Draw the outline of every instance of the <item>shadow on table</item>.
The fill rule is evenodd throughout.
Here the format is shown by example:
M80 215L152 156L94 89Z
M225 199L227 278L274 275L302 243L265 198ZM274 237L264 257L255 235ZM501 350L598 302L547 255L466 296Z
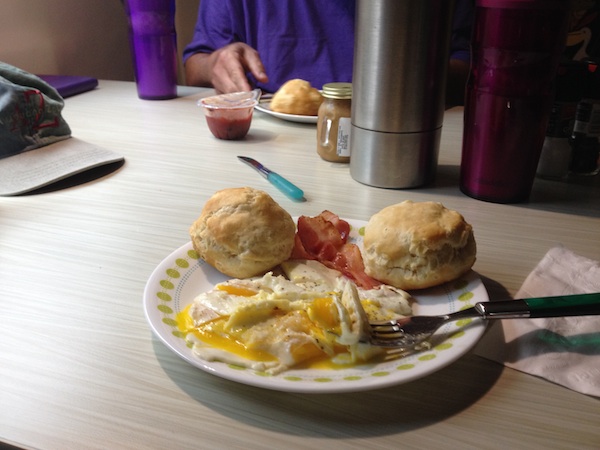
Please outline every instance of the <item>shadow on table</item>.
M528 202L513 204L513 206L528 209L542 210L591 217L600 217L600 175L589 177L585 176L573 177L567 181L547 180L536 177L530 198ZM436 178L432 185L421 189L444 196L467 196L459 190L460 170L459 165L439 165L437 169Z
M479 274L488 294L490 301L496 301L509 300L513 298L510 293L503 285L492 279Z
M19 196L27 196L43 194L54 192L88 184L94 182L98 182L112 175L117 172L126 164L124 160L89 169L83 171L42 187L25 193L19 194Z
M344 438L352 437L356 438L394 434L421 428L442 421L467 409L485 395L501 375L503 366L469 354L446 367L421 379L389 388L361 392L338 394L305 394L278 392L244 385L223 379L204 372L182 361L155 338L154 343L155 353L166 374L191 397L216 412L251 426L309 437ZM485 286L494 292L493 298L501 298L503 288L489 279L484 279Z
M254 427L301 436L338 439L345 438L363 438L400 433L426 427L449 418L469 408L487 393L501 375L505 367L470 354L441 370L424 378L394 387L370 391L340 394L303 394L279 392L243 385L208 374L188 364L174 355L159 341L154 339L155 352L161 365L169 377L185 392L203 405L219 414Z

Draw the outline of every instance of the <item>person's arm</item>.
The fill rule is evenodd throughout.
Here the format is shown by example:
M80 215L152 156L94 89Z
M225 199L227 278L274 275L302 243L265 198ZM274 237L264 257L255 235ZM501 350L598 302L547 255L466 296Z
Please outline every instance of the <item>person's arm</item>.
M457 0L455 10L453 21L449 64L447 76L446 95L446 108L464 104L465 88L469 73L471 53L470 44L473 23L474 5L474 0Z
M464 105L465 88L470 68L470 62L459 59L453 59L451 58L449 62L446 90L446 101L445 105L447 110L448 109L455 106Z
M252 89L246 75L250 75L259 82L266 82L267 78L263 64L254 46L246 40L247 36L245 18L252 15L254 11L247 11L245 2L225 0L202 0L198 12L198 16L192 40L183 51L186 84L195 86L214 87L219 93L246 91Z
M186 82L188 85L214 87L219 93L235 92L252 90L246 75L249 71L257 81L264 82L269 81L258 52L246 44L239 42L235 42L210 53L195 53L186 60L185 65Z

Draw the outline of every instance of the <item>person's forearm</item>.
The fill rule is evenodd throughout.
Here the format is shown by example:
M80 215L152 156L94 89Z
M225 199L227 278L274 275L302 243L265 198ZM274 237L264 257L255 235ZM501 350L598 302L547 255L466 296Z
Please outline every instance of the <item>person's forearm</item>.
M447 76L446 95L446 108L450 108L454 106L463 105L465 92L466 82L468 77L470 65L467 61L456 59L450 59Z
M188 58L184 66L185 70L185 79L187 85L194 86L211 87L211 75L210 77L211 70L210 66L211 64L210 60L211 54L205 53L196 53Z

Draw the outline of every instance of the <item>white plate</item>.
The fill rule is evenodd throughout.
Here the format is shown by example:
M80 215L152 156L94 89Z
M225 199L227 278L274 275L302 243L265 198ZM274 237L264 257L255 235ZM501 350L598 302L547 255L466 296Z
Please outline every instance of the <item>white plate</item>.
M199 258L189 242L176 250L159 264L147 282L144 294L144 306L147 319L153 330L165 345L189 363L209 373L244 384L275 390L293 392L316 393L352 392L386 387L419 379L444 367L461 357L475 345L485 331L485 322L476 319L467 323L456 322L446 325L433 337L431 349L396 360L339 370L325 370L305 369L291 370L272 376L220 362L208 362L197 357L186 343L184 336L177 328L175 317L200 293L209 290L216 284L229 278ZM462 309L475 303L489 301L483 282L476 273L471 271L460 279L442 286L413 293L417 301L413 308L415 314L442 314ZM351 224L350 241L361 246L365 222L345 219Z
M306 123L317 124L318 116L297 115L278 112L274 111L270 109L270 104L271 98L266 99L262 99L255 107L255 109L262 112L284 120L301 123Z

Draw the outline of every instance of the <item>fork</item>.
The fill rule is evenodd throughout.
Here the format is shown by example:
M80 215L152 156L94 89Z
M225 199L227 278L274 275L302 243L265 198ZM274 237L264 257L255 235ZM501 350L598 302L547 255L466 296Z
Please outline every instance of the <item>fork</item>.
M435 316L411 316L387 321L375 322L370 323L369 341L372 345L403 350L416 350L427 341L440 327L449 322L473 318L490 319L511 319L574 316L600 315L600 293L584 294L533 298L491 302L480 302L469 308L457 312Z

